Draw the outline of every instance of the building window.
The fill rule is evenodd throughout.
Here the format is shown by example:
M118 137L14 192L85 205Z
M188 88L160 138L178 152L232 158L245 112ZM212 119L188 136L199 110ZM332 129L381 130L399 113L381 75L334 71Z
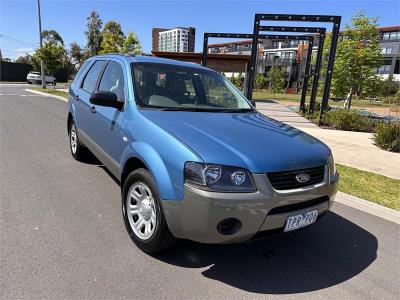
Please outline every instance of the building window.
M387 46L389 47L382 47L382 54L392 54L393 48L392 46Z
M397 32L385 32L382 37L383 40L400 40L400 31L395 31Z
M390 71L391 65L384 65L382 66L377 69L377 73L380 74L390 74Z
M272 41L272 49L278 49L279 47L279 42L278 41L274 41L273 43Z

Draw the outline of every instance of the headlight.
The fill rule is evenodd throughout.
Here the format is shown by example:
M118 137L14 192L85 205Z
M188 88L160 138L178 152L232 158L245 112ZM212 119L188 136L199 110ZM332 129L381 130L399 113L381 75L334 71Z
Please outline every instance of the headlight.
M185 181L197 185L203 186L215 191L224 192L253 192L255 189L251 175L248 171L242 168L221 165L205 164L193 162L187 162L185 165Z
M332 153L330 153L328 160L328 165L330 177L331 179L336 173L336 165L335 165Z

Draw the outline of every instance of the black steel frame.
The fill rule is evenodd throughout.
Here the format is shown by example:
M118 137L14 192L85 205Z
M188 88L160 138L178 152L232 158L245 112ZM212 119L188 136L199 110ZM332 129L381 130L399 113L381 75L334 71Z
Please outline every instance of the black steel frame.
M260 35L257 36L261 39L286 40L305 40L309 41L309 46L306 59L306 64L303 85L300 108L304 112L305 110L305 101L309 75L311 58L313 48L314 40L315 35L296 35L264 34ZM203 52L202 65L206 66L207 62L208 52L208 38L253 38L253 34L225 33L209 33L205 32L203 40ZM282 31L299 32L320 33L323 37L325 34L325 28L307 27L273 27L261 26L259 30L266 31ZM248 91L248 88L246 88L246 95ZM250 84L250 81L247 82ZM321 53L322 55L322 48Z
M340 27L341 17L339 16L323 15L305 15L283 14L256 14L254 19L253 34L253 39L251 57L251 64L247 87L246 95L250 99L252 98L255 76L257 57L258 40L260 36L259 32L262 31L260 28L264 29L269 28L278 28L271 26L261 26L260 21L307 22L318 22L333 23L332 36L328 60L327 70L326 74L320 113L320 121L327 107L329 99L329 94L331 83L336 50ZM316 91L318 82L314 76L313 89L312 94L314 94L310 101L310 109L312 104L315 104ZM317 54L317 62L319 56L319 63L321 62L323 46L318 48L321 49ZM319 71L314 73L319 77ZM314 107L308 111L313 112ZM303 91L304 89L304 83L303 85Z

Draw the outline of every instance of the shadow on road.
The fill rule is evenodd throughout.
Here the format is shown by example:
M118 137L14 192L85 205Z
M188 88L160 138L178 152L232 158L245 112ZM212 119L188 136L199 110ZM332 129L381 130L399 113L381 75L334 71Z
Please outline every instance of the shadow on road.
M201 273L206 277L249 292L267 294L287 294L308 292L323 289L340 283L350 279L366 269L376 258L378 243L375 236L344 218L332 212L328 212L317 224L300 231L268 239L247 244L233 245L204 245L186 241L181 243L167 252L156 256L156 258L170 264L188 268L203 268L209 266L209 268Z

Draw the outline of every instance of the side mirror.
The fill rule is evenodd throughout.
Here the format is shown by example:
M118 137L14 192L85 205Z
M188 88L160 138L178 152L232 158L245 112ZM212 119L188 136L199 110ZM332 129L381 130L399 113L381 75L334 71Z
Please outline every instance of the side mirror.
M253 107L256 107L256 101L254 100L249 100Z
M89 101L91 104L108 107L113 107L119 110L123 109L124 102L118 101L117 95L113 92L105 91L94 91L91 95Z

